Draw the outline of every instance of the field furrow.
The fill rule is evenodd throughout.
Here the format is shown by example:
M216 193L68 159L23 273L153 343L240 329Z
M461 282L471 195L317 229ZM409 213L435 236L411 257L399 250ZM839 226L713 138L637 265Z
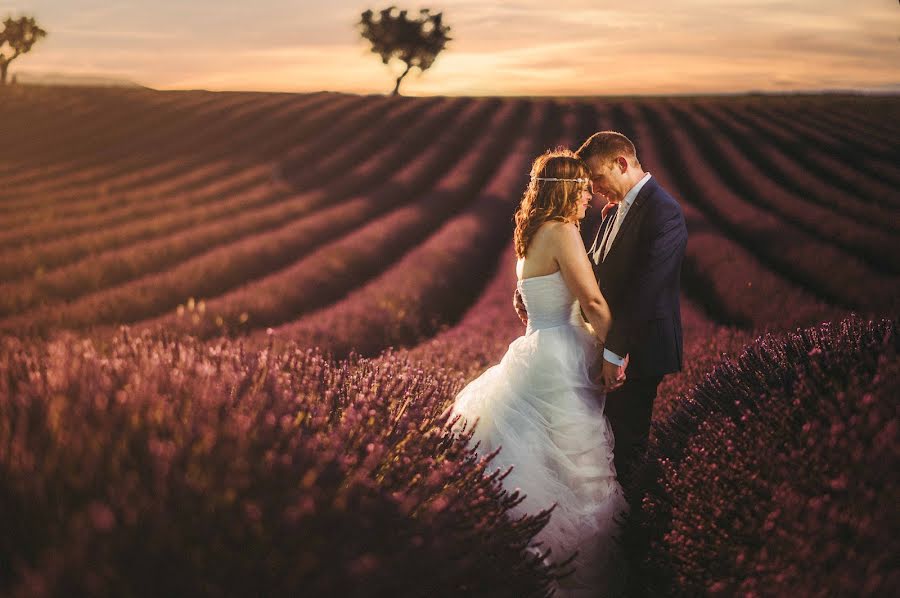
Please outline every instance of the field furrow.
M219 157L234 157L238 131L250 136L262 116L277 117L302 124L315 121L316 105L323 110L334 109L339 102L330 103L314 98L299 101L276 97L269 99L274 105L249 99L237 105L220 101L206 110L191 114L188 121L167 121L149 129L143 127L125 139L125 147L112 147L112 151L123 156L113 161L113 168L101 154L96 165L86 168L82 165L76 165L77 172L72 174L82 180L77 184L65 179L58 180L56 188L35 190L42 204L48 205L67 204L100 195L100 200L112 205L118 199L110 195L136 189L150 192L180 189L180 176L195 181L192 170ZM267 121L261 121L283 135L284 131ZM200 131L181 141L176 141L192 130ZM252 109L247 114L245 108Z
M165 236L134 244L132 234L123 242L124 248L99 252L101 238L118 244L120 229L87 236L82 247L62 241L51 254L45 245L39 251L0 254L0 272L12 271L16 268L32 268L90 253L88 257L69 266L56 269L22 282L0 284L0 315L5 316L42 304L62 299L69 300L141 276L157 272L225 243L233 243L248 235L258 235L269 229L277 228L310 214L327 199L336 200L354 189L341 189L330 178L353 175L345 169L348 164L364 163L364 153L378 150L387 139L386 130L412 117L427 127L432 122L442 122L441 113L448 110L442 101L421 100L398 105L400 109L329 156L335 158L330 164L322 164L320 171L329 181L317 194L295 194L284 186L267 185L251 193L237 195L198 210L174 212L171 217L137 222L136 226ZM365 185L365 181L355 181L357 190ZM390 176L386 167L383 174Z
M498 173L484 184L475 202L464 212L449 220L423 243L408 253L392 267L335 303L278 328L274 334L306 346L318 346L337 355L347 355L352 351L365 355L374 355L390 346L397 347L416 343L432 335L441 327L458 319L484 288L495 268L496 258L511 237L510 217L526 184L531 162L543 146L539 140L549 133L548 106L539 111L533 106L527 134L513 144L513 140L505 141L499 131L488 140L484 149L473 149L473 159L496 150L489 146L499 142L508 148ZM566 137L573 137L575 118L571 118Z
M732 109L733 114L770 135L777 146L830 183L850 193L866 197L868 201L893 209L900 207L900 201L896 189L890 187L865 170L863 166L851 156L839 155L828 150L819 149L816 143L808 140L798 140L789 119L781 119L768 112L761 113L754 109L742 111Z
M852 150L858 151L864 155L869 154L888 159L892 156L896 157L897 151L895 140L898 131L891 129L892 118L880 118L875 121L860 117L858 108L849 111L834 107L823 107L814 111L794 111L798 120ZM893 118L899 118L900 114L895 114Z
M287 122L304 121L307 113L332 108L335 103L319 95L293 97L276 95L261 98L243 94L230 94L222 97L213 96L208 102L186 111L182 106L175 115L161 120L154 119L152 115L145 118L133 118L125 125L118 141L91 152L80 151L78 156L90 156L71 161L71 174L64 178L58 177L52 185L41 188L40 198L45 203L69 203L99 188L105 193L145 187L149 183L172 180L178 171L171 168L212 160L214 152L227 156L235 147L226 143L234 141L239 122L250 128L264 118L285 118ZM92 132L82 133L82 140ZM67 159L73 154L69 151Z
M172 158L142 159L142 166L137 169L123 169L123 164L140 156L146 146L138 140L141 130L135 133L131 148L118 148L119 157L111 157L102 152L92 160L85 158L92 153L76 149L72 143L66 147L66 157L63 162L51 163L47 168L62 167L54 175L43 177L44 183L24 182L18 189L8 191L6 206L20 208L15 212L10 214L10 218L16 217L23 222L59 211L76 214L95 207L116 206L118 201L127 201L127 197L110 195L112 191L118 190L138 173L152 181L160 182L168 179L153 178L166 172L166 164ZM174 126L178 119L170 119L156 125L160 129L164 129L166 124ZM130 123L155 120L150 115L146 119L132 118ZM82 136L91 134L83 131ZM176 135L177 128L170 135Z
M820 242L798 228L755 206L728 186L716 170L706 162L711 156L705 155L679 124L668 108L658 103L643 110L649 121L657 127L657 134L664 134L666 140L677 148L683 174L695 188L690 199L718 226L730 237L740 242L773 269L813 290L815 294L842 306L867 311L879 312L889 308L900 298L900 278L880 275L858 259L832 246Z
M815 140L818 148L838 158L842 158L854 164L872 178L883 180L889 184L897 184L900 179L900 166L897 165L898 151L887 142L877 141L876 137L884 126L870 130L855 127L851 121L839 118L831 119L827 111L821 109L813 111L792 111L786 114L780 111L776 112L789 131Z
M268 326L292 320L298 315L321 307L339 299L366 281L392 268L394 262L429 237L445 220L469 209L480 197L478 192L500 165L498 158L484 159L501 153L519 135L528 110L527 103L512 100L504 102L500 111L489 120L468 123L470 134L463 138L444 140L457 146L456 151L460 153L451 170L441 173L436 162L426 167L426 160L409 172L411 184L415 178L421 181L395 193L418 195L416 199L382 217L366 224L350 235L324 246L283 272L208 302L208 312L212 315L197 328L187 321L186 326L193 333L203 335L216 334L215 317L219 317L227 328L243 327L243 314L248 314L249 326Z
M205 318L196 323L171 315L158 322L170 327L183 327L193 334L207 336L221 332L221 325L230 330L279 324L337 300L369 280L392 268L395 261L414 248L447 220L454 221L462 217L455 214L467 214L478 198L478 191L506 156L502 150L510 138L515 139L522 134L522 125L528 109L527 103L509 100L489 119L468 122L469 142L456 148L457 157L451 169L431 182L422 178L434 169L414 164L419 183L409 187L404 193L418 195L416 199L376 220L372 220L349 235L321 247L285 270L224 295L207 301ZM452 144L453 139L445 139L445 143Z
M696 105L669 104L668 108L676 120L703 155L706 161L730 188L742 190L740 197L801 230L820 243L835 245L844 251L862 260L875 269L875 273L897 274L900 270L900 244L895 236L882 233L843 217L837 206L826 208L807 199L807 195L796 194L780 185L766 172L755 165L744 153L744 148L750 146L724 134L721 127L709 121Z
M850 221L856 226L863 226L880 233L895 234L899 231L895 220L900 214L836 188L804 167L773 144L756 129L739 122L717 105L705 103L700 111L727 137L732 139L751 160L774 181L785 188L800 196L837 211L841 220Z
M643 167L659 179L660 183L674 195L683 209L689 236L682 273L685 294L715 321L740 327L777 328L791 326L795 322L816 323L840 312L811 293L771 270L750 251L724 234L695 204L695 197L708 191L687 174L681 152L668 138L669 133L663 125L651 123L644 114L643 106L636 103L625 103L615 119L621 131L634 139Z
M95 334L128 323L201 334L250 334L254 341L267 342L266 327L278 327L277 340L320 344L343 355L355 350L370 356L390 346L409 347L410 359L427 359L451 352L448 367L463 371L498 355L520 327L510 306L514 276L503 277L501 264L511 259L512 214L535 154L557 141L574 148L596 130L619 129L634 139L644 166L680 200L690 233L682 274L686 329L715 330L734 325L752 331L789 328L839 317L851 309L869 316L894 313L900 303L900 165L895 138L900 106L893 97L838 95L756 96L684 98L428 99L327 93L297 94L14 86L0 96L0 135L11 142L0 148L0 333L48 335L67 328ZM507 324L479 336L477 308L496 315L503 308ZM591 209L580 225L587 245L599 224L599 209Z
M162 314L190 297L214 296L296 262L299 255L360 225L375 214L411 200L417 190L437 182L434 178L450 167L465 149L466 136L481 134L485 121L498 106L496 102L465 100L454 100L438 122L425 123L432 132L423 135L422 128L413 128L398 136L394 153L374 156L359 168L361 177L374 176L384 182L366 196L339 203L312 216L208 252L191 259L172 269L84 297L62 308L43 308L0 322L0 330L28 330L43 331L59 326L78 328L99 323L132 322ZM442 144L433 143L413 162L408 158L423 148L415 144L429 141L440 128L446 128L447 134ZM310 196L313 201L325 202L331 197L326 192L313 192ZM336 182L349 186L354 184L353 179L343 179Z
M24 242L36 245L46 238L56 239L85 231L137 224L139 220L150 220L158 215L171 216L175 210L192 210L260 185L267 186L276 178L276 169L269 165L245 167L240 161L229 161L201 165L173 181L167 181L135 193L121 194L102 203L107 203L127 195L129 200L117 209L107 209L100 213L97 205L87 206L82 210L90 215L84 217L60 219L54 212L50 218L56 225L37 223L0 234L0 247ZM383 105L372 101L369 106L351 113L355 116L347 123L341 121L340 130L354 130L371 117L374 110L384 114ZM310 143L328 147L336 141L333 135L318 135L310 134ZM258 136L263 138L276 132L261 129Z
M801 113L799 118L795 118L799 125L807 125L817 131L828 132L832 138L837 138L836 143L843 143L844 150L833 152L838 156L845 156L848 161L859 165L869 176L883 181L889 185L900 185L900 154L896 142L892 144L885 139L876 140L878 134L883 133L884 125L876 126L872 129L858 128L839 118L832 119L827 115L818 112L814 115ZM828 149L829 145L821 148Z
M27 167L9 190L17 194L28 192L45 193L93 177L98 184L106 182L110 167L119 163L128 153L110 153L108 147L100 145L96 153L75 152L73 146L78 142L92 135L96 138L102 131L119 137L128 134L133 136L147 130L148 125L157 125L158 139L173 139L183 119L190 118L207 110L220 110L225 103L211 94L207 95L199 94L174 102L170 100L159 110L144 100L124 108L119 104L111 106L96 106L110 121L84 116L73 120L73 115L63 114L61 122L41 133L30 136L26 132L22 134L23 143L33 145L33 149L23 148L22 156L9 156ZM235 104L253 105L253 100L242 95L234 95L230 101ZM44 176L44 169L55 169L52 177ZM66 168L62 171L56 170L61 163Z
M21 151L26 152L31 144L43 143L46 136L75 118L81 120L89 120L102 113L102 107L73 94L51 98L44 94L30 93L34 90L22 88L15 92L2 95L4 119L0 125L0 134L6 139L20 139L23 145ZM11 152L9 147L0 148L0 154L4 159L0 161L0 175L11 184L25 177L24 165L33 165L34 160L26 160L17 152ZM169 103L174 102L170 96L164 96ZM0 191L0 198L4 198L3 187Z
M77 131L87 129L106 131L112 130L109 125L118 124L122 105L131 113L147 107L147 115L153 115L157 108L174 104L173 98L165 94L134 96L123 96L119 94L92 93L74 88L48 101L47 96L36 89L21 90L17 95L9 96L11 106L5 114L9 115L9 125L4 133L5 137L22 140L17 145L0 147L0 156L9 160L22 161L34 167L39 167L53 164L57 152L64 153L69 139L77 137ZM202 98L194 96L187 98L188 102L197 103L202 102ZM34 180L38 184L44 181Z

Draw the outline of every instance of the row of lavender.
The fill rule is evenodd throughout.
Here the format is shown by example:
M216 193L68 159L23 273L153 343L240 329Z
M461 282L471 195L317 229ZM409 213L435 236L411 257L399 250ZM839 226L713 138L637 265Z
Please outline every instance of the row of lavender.
M214 299L207 303L207 313L220 320L208 316L195 327L187 322L192 333L207 337L221 333L222 324L232 329L239 325L242 313L252 314L254 320L247 328L279 324L303 314L325 326L328 319L312 310L328 305L327 310L339 314L334 324L355 325L357 334L348 336L361 345L376 331L364 325L365 315L347 307L355 294L364 293L366 288L381 284L386 291L380 294L388 301L399 302L404 289L423 289L434 284L448 268L464 269L456 277L461 284L477 284L477 259L468 259L492 254L492 223L508 213L509 182L519 177L508 168L511 162L521 167L518 155L505 152L510 139L529 139L549 117L548 108L509 102L494 115L491 129L498 134L478 136L468 145L472 149L431 187L415 184L410 187L421 193L414 202L367 223L345 237L324 245L287 269ZM467 296L461 287L445 288L446 295L438 305L443 305L449 300L465 301ZM410 321L423 316L430 302L423 296L408 313ZM180 327L184 320L171 316L156 322L166 327ZM369 313L379 310L383 302L370 298L362 302ZM385 284L378 282L396 271L404 271L403 280ZM416 162L415 170L425 177L436 169ZM427 249L441 258L439 263L421 257ZM501 192L492 191L496 180L506 188Z
M342 200L360 192L413 156L413 142L417 136L426 136L451 122L459 107L426 104L422 102L412 114L401 109L393 118L385 118L386 129L378 128L316 164L315 177L325 181L324 185L298 190L277 180L273 183L269 167L261 165L242 172L238 179L218 178L217 172L203 173L206 184L199 189L185 190L183 186L172 201L145 201L146 206L160 215L141 213L135 218L127 205L124 210L130 223L108 228L110 210L105 209L85 218L79 226L101 229L86 234L62 234L58 241L6 253L0 269L8 279L20 278L38 266L56 268L52 274L60 281L78 277L78 272L100 271L108 285L127 279L106 273L117 263L131 264L135 254L154 255L169 246L179 247L184 235L198 238L201 244L174 253L172 262L152 263L151 268L160 269L197 254L201 249L226 243L230 234L237 238L274 229L279 224L296 220L322 206L327 199ZM397 117L420 116L427 109L424 126L412 128L406 143L394 146L391 152L373 154L387 138L385 132L403 122ZM49 298L53 298L53 282L47 282L48 275L25 282L50 287L47 291L40 287ZM347 164L358 167L360 174L350 179ZM100 253L95 259L77 259L90 252ZM70 225L73 218L59 218L59 225ZM132 276L140 272L140 267L134 267ZM65 269L57 269L73 262L77 262ZM243 228L249 222L252 228Z
M321 94L307 98L309 137L285 158L281 182L275 186L257 184L263 169L257 168L205 195L193 197L200 205L181 209L165 201L133 206L97 218L109 225L105 231L69 236L57 229L70 219L57 219L47 226L63 238L7 252L3 263L12 279L3 285L0 328L17 333L138 321L173 309L187 298L219 296L213 301L223 308L209 319L232 328L260 328L302 318L304 309L320 307L347 294L351 280L303 305L289 301L261 307L253 286L277 291L304 283L296 272L318 273L316 267L303 268L304 254L314 250L317 262L340 267L348 253L359 254L364 236L349 234L343 242L321 245L323 240L386 208L384 223L403 218L397 201L411 202L409 181L390 181L376 196L393 198L377 209L369 199L318 212L326 201L343 198L396 172L404 153L428 136L425 124L410 127L380 153L373 169L358 161L372 142L386 138L387 125L349 135L367 116L383 108L392 127L426 112L421 101L390 108L383 98L323 100ZM867 236L859 223L846 228L860 243L849 253L843 250L840 226L828 225L811 235L799 229L780 230L786 221L773 218L730 189L742 169L762 168L733 150L740 142L708 135L703 127L681 131L670 111L701 123L722 107L688 104L688 110L646 103L599 105L596 127L614 126L635 135L647 165L682 197L692 233L686 268L686 286L691 296L713 319L742 325L783 327L814 322L852 308L872 313L890 313L896 300L897 278L889 271L892 254L886 225ZM694 154L690 142L696 136L703 148L715 143L731 161L720 169L731 177L727 184L702 165L716 153ZM781 183L773 186L778 205L794 205L780 215L815 213L815 205L787 192ZM247 100L232 109L233 126L246 137L248 128L239 119L260 114ZM437 105L426 120L436 131L455 109ZM438 315L429 328L454 321L458 307ZM881 256L881 266L869 264L852 253ZM356 281L360 286L380 271L370 266ZM330 183L346 164L356 174ZM765 187L750 187L750 199L765 196ZM340 149L324 158L316 148L336 146ZM235 198L215 201L217 193L237 192ZM420 313L422 304L406 305L402 312ZM289 180L308 190L292 195ZM838 247L829 245L825 237L836 231ZM865 139L861 146L877 152L879 146ZM757 138L740 148L758 146L764 139ZM737 114L752 113L748 107L737 105ZM40 274L17 281L33 268ZM584 112L584 103L565 108ZM60 267L43 270L45 260ZM659 147L664 161L652 159ZM20 233L10 228L10 243ZM418 163L420 173L433 164ZM502 138L502 130L485 131ZM677 173L675 186L667 173ZM671 134L681 146L668 143ZM490 252L476 252L480 261ZM95 217L85 215L84 227ZM263 105L278 104L270 97ZM152 218L148 210L163 212Z
M759 337L738 355L725 359L692 387L669 418L657 423L648 453L627 493L641 508L630 517L627 549L638 571L636 595L708 596L888 596L900 592L900 571L893 559L900 547L895 509L900 496L900 412L895 398L900 390L900 320L867 321L855 317L792 333Z
M449 321L455 321L475 302L496 267L493 257L500 252L510 237L509 215L514 208L514 199L524 186L522 172L527 172L534 155L551 139L563 144L574 137L579 123L576 118L560 119L553 105L533 105L530 118L514 144L495 138L485 139L485 151L502 155L503 160L497 171L482 185L467 188L463 182L470 180L480 160L477 151L460 164L456 186L437 195L436 200L443 201L469 193L476 197L468 209L443 223L434 234L379 276L349 293L345 298L290 323L276 328L274 334L308 346L321 346L340 356L354 352L365 355L376 355L386 347L410 345L432 336Z
M67 122L57 123L40 113L24 119L25 123L48 122L44 131L36 131L21 143L27 146L29 140L36 145L30 157L27 151L17 158L6 161L8 185L3 192L6 204L28 205L34 209L31 214L22 213L17 215L22 224L33 221L59 210L64 214L83 215L93 207L117 208L132 205L141 199L137 192L146 191L143 203L158 193L188 190L213 170L221 177L227 170L228 161L205 160L208 151L214 158L217 153L213 148L191 147L190 140L195 136L203 137L201 130L216 130L216 122L236 124L225 116L230 113L242 114L241 108L259 103L245 99L243 103L208 100L204 103L211 105L206 121L185 122L165 106L136 104L109 108L109 114L129 115L131 123L115 125L132 132L130 142L125 139L106 145L102 140L109 131L104 120L94 115L72 115ZM224 143L227 138L224 134L215 140L229 150L220 155L230 158L234 148ZM145 112L143 118L130 113L131 109ZM179 135L172 123L185 126ZM185 99L180 103L183 110L192 104ZM298 109L303 107L317 103L306 99ZM161 118L171 126L154 121ZM57 138L64 143L51 143ZM136 123L144 123L136 130Z
M453 376L425 374L404 360L329 362L315 352L301 349L248 351L228 341L206 344L191 339L131 337L125 331L103 347L72 337L48 343L4 339L0 354L0 593L12 596L115 595L412 595L427 587L442 594L480 592L501 596L543 596L553 576L566 572L559 563L548 565L523 549L548 519L548 511L515 520L504 514L522 499L501 489L502 472L492 471L467 448L468 434L449 435L444 407L459 383Z
M408 116L414 116L430 106L427 102L398 102L384 105L374 101L362 104L359 109L343 112L350 100L318 106L308 101L296 107L294 131L283 131L284 124L277 119L272 122L265 121L254 130L245 124L246 131L241 136L240 122L228 122L222 136L242 142L235 148L216 139L206 140L215 148L203 151L194 138L176 151L187 155L178 159L152 161L154 156L147 156L144 168L136 169L114 162L116 169L124 169L124 175L118 177L115 172L99 173L85 182L64 176L61 181L50 179L56 185L64 183L62 187L45 188L39 184L27 189L27 195L16 200L16 204L31 203L31 210L12 213L2 221L17 224L16 230L6 232L0 240L3 246L19 241L35 244L43 240L62 236L69 237L88 230L141 220L183 209L203 206L247 189L253 189L271 178L270 168L260 173L259 168L265 164L241 166L237 159L243 156L254 156L258 162L267 159L270 153L264 145L277 143L281 152L291 149L293 135L302 135L314 142L338 144L337 135L327 139L324 133L339 134L346 123L360 127L378 111L393 108L417 108ZM45 222L50 215L55 219L52 227ZM330 125L324 128L320 119L329 119ZM147 141L139 137L133 142L143 144ZM229 134L228 126L238 128Z
M277 333L302 342L321 345L340 354L345 354L354 347L367 354L374 354L387 346L412 344L429 329L434 330L442 321L428 322L429 315L440 317L442 308L445 320L453 321L453 309L447 299L447 288L461 289L465 287L465 275L447 284L439 264L453 264L453 256L465 257L471 254L458 248L435 261L425 258L429 250L425 246L410 254L383 276L321 312L315 312L293 324L276 329ZM689 277L703 262L718 261L723 277L713 277L716 285L733 294L736 306L747 305L748 321L755 326L788 327L796 323L811 323L839 315L841 311L829 307L786 281L773 277L776 284L785 288L786 292L761 295L745 285L732 285L731 280L735 275L746 276L748 269L740 263L754 264L754 259L721 235L717 235L704 245L707 236L702 224L703 214L686 205L690 229L700 233L700 243L693 242L689 248L688 261ZM447 239L456 239L462 247L473 244L465 242L478 237L451 235ZM439 250L443 242L437 234L429 243L436 243L435 249ZM649 143L648 163L652 163L656 156ZM747 296L761 299L759 306L747 301ZM479 251L468 260L458 260L476 264ZM730 254L722 251L730 246L737 249ZM641 129L637 137L643 141L646 134ZM431 273L427 276L415 274L420 270ZM757 270L767 272L761 265Z
M248 350L238 343L121 332L104 345L71 336L47 343L4 338L0 353L0 592L15 596L264 593L268 595L345 594L479 593L502 596L544 596L553 577L566 574L566 555L551 555L549 568L525 548L552 514L552 509L514 520L506 512L521 499L500 489L503 473L467 451L467 435L450 432L445 409L469 374L461 374L482 342L473 314L463 326L409 353L335 362L295 345ZM667 596L768 594L881 596L900 590L900 574L890 558L898 549L893 507L899 497L900 447L896 395L900 378L898 322L851 319L795 333L756 339L738 356L724 360L657 421L650 452L628 494L643 507L630 521L629 552L640 572L634 591ZM415 357L436 357L442 342L464 347L452 369L424 366Z
M368 591L401 593L425 587L441 592L541 595L551 574L519 552L547 514L519 523L502 517L511 502L465 453L460 442L442 434L439 414L458 386L496 358L521 328L511 309L512 255L500 239L491 251L466 253L468 242L500 226L502 198L514 196L514 172L541 113L533 108L510 157L483 168L497 187L472 202L393 265L341 301L318 315L340 324L342 313L359 315L365 325L331 340L364 339L372 353L389 344L411 344L458 317L465 305L443 304L443 297L461 281L473 305L455 325L410 350L336 364L302 348L247 350L226 342L117 337L109 348L71 339L52 344L7 339L2 353L0 443L0 498L11 534L0 543L0 589L19 595L59 595L69 588L86 593L221 593L223 588L272 593ZM896 533L887 517L897 497L896 358L896 324L851 321L791 336L764 338L705 377L723 350L733 353L751 339L745 333L719 329L691 307L685 312L688 371L664 383L653 448L640 486L628 490L649 507L633 524L636 554L651 549L641 566L648 589L656 594L815 593L822 585L858 595L896 594L898 578L888 559ZM839 313L764 260L751 245L725 236L714 208L681 194L691 230L687 274L706 313L755 326L821 319ZM672 159L651 119L637 119L639 148L653 170L659 147L669 166ZM170 555L171 545L190 556L184 567L164 576L143 566ZM460 191L476 171L462 161L432 190ZM480 277L497 268L490 283L468 280L459 263L478 264ZM451 274L445 278L413 273L420 259ZM593 113L597 123L614 122L633 107ZM210 302L190 302L187 318L211 315ZM402 302L368 314L364 308L395 296ZM747 280L767 282L764 294L747 293ZM544 135L565 123L556 116L543 122ZM706 492L697 492L712 470L722 472ZM594 127L580 122L568 142ZM488 563L504 572L503 581L486 568ZM440 247L456 247L462 261ZM285 281L272 283L272 290L289 288ZM217 578L218 565L231 573Z
M264 212L252 208L283 205L282 218L292 218L291 205L296 206L297 189L273 178L270 165L260 164L235 169L236 173L222 172L230 165L213 162L205 165L195 165L184 177L152 168L154 181L141 181L136 189L121 188L122 181L111 175L103 180L104 194L96 199L76 199L81 195L90 196L90 190L65 189L76 196L63 198L64 205L29 211L41 220L53 222L33 226L55 240L49 243L38 237L28 238L28 227L11 227L4 245L28 242L16 252L8 252L1 268L6 277L19 278L37 268L55 268L72 262L91 252L111 256L114 248L137 249L142 241L158 238L161 243L174 233L195 228L200 224L217 224L224 227L237 215L247 217L262 216ZM363 162L386 141L385 134L389 129L377 127L351 146L330 154L324 165L312 159L305 170L307 177L321 167L326 181L347 173L346 163ZM420 116L422 110L431 109L430 115L442 112L422 101L411 114L397 106L397 113L385 119L387 125L399 125L398 116ZM343 124L338 124L325 139L304 129L303 133L313 146L341 140L333 134L345 130ZM308 124L330 116L321 110L308 110ZM443 124L438 120L419 133L427 134ZM37 189L30 192L43 199L52 192ZM367 108L359 111L361 119L372 115ZM261 139L270 138L272 132L263 129ZM347 125L359 125L359 119L353 117ZM355 188L359 189L368 182L363 178ZM338 109L345 107L343 102L334 102ZM81 260L78 265L88 265L90 260ZM372 108L382 107L373 101ZM326 191L338 191L325 186Z
M123 256L121 251L109 257L110 263L124 271L123 278L131 281L100 292L86 295L68 303L62 311L51 305L9 319L4 328L19 329L27 327L45 330L61 326L85 326L98 323L131 322L169 310L189 296L217 294L234 287L258 273L285 268L329 239L358 235L353 227L410 201L440 179L438 175L460 155L465 141L485 130L485 119L500 106L490 102L458 102L423 122L423 126L408 129L391 151L374 155L357 165L361 178L339 178L331 185L298 195L294 200L277 204L265 218L268 223L279 225L273 230L247 230L248 235L186 260L174 262L173 267L135 278L141 265L154 258L144 243L137 252ZM433 144L426 153L411 161L411 144L430 127L446 126L454 123L456 143ZM196 238L189 229L184 236L185 254L196 250L195 240L214 234L229 234L237 228L244 230L245 215L223 223L211 233L201 227ZM367 182L390 173L394 184L366 190ZM83 279L98 271L90 263L84 269ZM172 239L168 236L158 251L165 254ZM461 122L452 121L465 108ZM303 212L293 218L290 210ZM72 291L78 294L81 287L76 286ZM326 202L342 201L331 206ZM20 292L27 296L30 288Z
M863 310L896 309L900 288L900 278L893 274L881 272L835 244L833 237L844 243L849 242L829 229L829 224L819 225L814 236L793 223L795 218L813 218L816 212L816 205L801 197L775 193L777 185L761 190L760 175L748 162L735 162L734 149L721 135L706 128L694 135L667 110L644 106L644 115L658 136L656 146L671 149L668 156L674 167L667 169L687 192L684 199L697 207L728 236L749 248L773 271L814 290L816 294L838 305ZM894 263L898 237L875 230L868 232L853 226L852 221L837 225L843 233L867 239L856 249L891 255L885 260ZM766 208L767 204L786 206L797 213L788 218L780 217L776 212ZM735 180L731 186L724 183L724 176L733 176ZM837 219L839 213L832 210L829 214ZM894 193L885 188L880 195Z
M900 574L889 557L898 548L891 507L900 496L900 431L896 401L891 398L900 388L899 321L867 321L854 317L787 334L771 334L755 339L745 332L715 327L688 304L683 309L686 342L684 371L663 381L655 406L650 448L633 485L626 489L632 503L646 507L628 520L628 554L638 573L633 595L890 595L900 589ZM502 269L480 300L458 325L411 350L385 354L386 359L404 358L458 369L466 381L496 361L522 327L510 306L515 277Z

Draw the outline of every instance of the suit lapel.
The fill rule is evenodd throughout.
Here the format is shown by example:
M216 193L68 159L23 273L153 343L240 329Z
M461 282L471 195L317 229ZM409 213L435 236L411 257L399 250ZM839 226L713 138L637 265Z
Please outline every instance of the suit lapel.
M619 244L619 241L621 241L633 225L637 218L636 214L643 206L647 197L652 193L652 189L656 186L655 178L651 177L643 186L625 215L616 236L612 241L612 244L607 251L607 260Z
M599 226L597 234L589 251L589 257L597 266L602 260L593 258L595 253L598 249L600 249L607 230L611 227L618 209L618 206L610 210Z

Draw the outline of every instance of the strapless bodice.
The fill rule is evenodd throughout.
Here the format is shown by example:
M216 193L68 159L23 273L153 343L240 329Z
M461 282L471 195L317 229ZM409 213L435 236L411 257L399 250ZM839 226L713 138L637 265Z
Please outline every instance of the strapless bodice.
M580 313L580 305L566 284L559 270L547 275L527 278L516 282L528 314L528 322L526 334L530 334L534 330L544 329L569 324L583 326L584 321Z

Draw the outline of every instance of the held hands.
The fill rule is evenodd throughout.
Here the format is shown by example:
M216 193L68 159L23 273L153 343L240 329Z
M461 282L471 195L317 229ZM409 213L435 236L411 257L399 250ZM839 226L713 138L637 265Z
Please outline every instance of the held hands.
M516 312L519 318L526 327L528 323L528 315L523 301L520 293L518 289L514 293L513 305Z
M616 390L622 386L626 379L625 370L628 364L627 355L625 362L622 366L618 366L606 360L601 357L592 369L592 373L591 377L594 382L602 385L606 393ZM596 372L598 364L600 372Z

